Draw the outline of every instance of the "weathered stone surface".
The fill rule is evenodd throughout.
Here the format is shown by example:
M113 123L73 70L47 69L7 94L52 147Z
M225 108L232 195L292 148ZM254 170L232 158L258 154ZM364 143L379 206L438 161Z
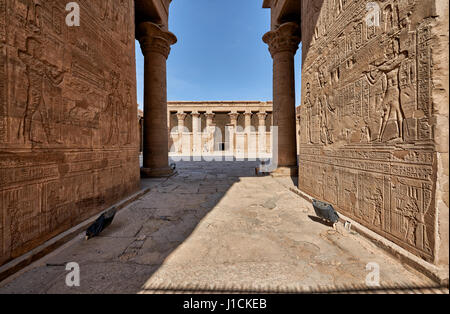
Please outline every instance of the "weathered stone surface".
M67 1L58 0L40 1L0 0L0 264L18 256L112 204L139 188L138 139L134 50L134 1L77 1L81 10L81 26L71 28L65 24Z
M448 167L442 161L448 159L448 44L448 5L438 0L417 1L413 0L385 1L374 2L376 6L365 0L349 1L302 1L303 76L302 81L302 105L300 111L300 136L299 187L310 195L333 204L338 210L424 259L436 263L448 263L448 209Z

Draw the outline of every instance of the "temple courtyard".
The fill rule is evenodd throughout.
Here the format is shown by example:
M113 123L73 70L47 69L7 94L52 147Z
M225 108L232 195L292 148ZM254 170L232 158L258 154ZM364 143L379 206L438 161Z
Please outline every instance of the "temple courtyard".
M377 263L380 268L380 292L402 292L448 293L448 289L415 289L422 287L434 287L434 282L395 259L367 239L340 226L335 229L317 220L311 204L289 189L295 187L295 179L288 177L255 176L256 162L177 162L177 175L164 179L144 179L141 185L151 189L148 193L118 212L111 226L98 237L86 241L81 234L55 251L0 284L0 293L112 293L205 292L364 292L369 271L365 267L370 263ZM67 270L64 265L73 261L80 265L81 282L79 287L66 287Z

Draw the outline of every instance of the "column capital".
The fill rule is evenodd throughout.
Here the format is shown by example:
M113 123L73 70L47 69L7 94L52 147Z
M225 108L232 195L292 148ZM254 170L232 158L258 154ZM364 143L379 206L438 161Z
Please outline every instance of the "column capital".
M231 120L237 120L239 116L239 113L235 112L230 112L232 113L228 113L229 116Z
M254 114L251 112L245 112L244 115L246 116L250 116L250 117Z
M266 116L267 118L267 113L263 112L258 112L257 114L259 121L259 126L265 126Z
M187 115L187 114L183 112L179 112L175 115L177 115L178 120L182 120L184 121Z
M201 114L197 112L192 112L191 115L192 117L199 118Z
M272 56L276 55L277 53L287 51L291 52L295 54L298 49L301 40L300 29L298 24L294 22L287 22L278 27L276 30L270 31L263 36L263 41L269 45L269 50Z
M137 30L136 36L140 42L142 53L145 55L151 52L161 53L167 60L171 50L170 46L177 42L177 37L172 33L168 31L163 30L160 26L151 22L143 22L138 25Z
M207 119L211 119L215 117L215 113L208 112L203 115L205 115Z
M259 119L266 119L266 118L268 114L265 112L258 112L257 115Z

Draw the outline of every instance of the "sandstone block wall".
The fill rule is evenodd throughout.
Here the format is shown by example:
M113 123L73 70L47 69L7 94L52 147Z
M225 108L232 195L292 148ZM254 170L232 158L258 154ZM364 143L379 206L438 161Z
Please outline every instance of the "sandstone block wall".
M426 260L437 264L448 263L448 27L448 0L387 0L383 1L349 0L304 0L302 4L303 67L300 135L299 188L317 198L332 203L339 211Z
M77 1L81 8L81 27L68 27L65 22L67 0L0 0L0 265L24 253L91 216L138 189L139 185L139 163L138 159L139 139L137 120L134 30L134 4L133 0L113 1Z

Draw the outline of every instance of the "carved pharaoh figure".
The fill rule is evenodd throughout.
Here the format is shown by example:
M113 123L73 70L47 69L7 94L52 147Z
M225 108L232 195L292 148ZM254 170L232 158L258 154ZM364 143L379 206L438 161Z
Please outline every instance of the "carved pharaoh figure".
M122 110L127 110L131 96L130 95L130 90L127 91L128 95L126 101L123 100L122 96L119 91L120 74L113 71L111 74L111 91L108 96L106 106L103 112L109 114L110 118L110 125L109 134L105 143L106 144L118 144L120 137L120 118Z
M384 95L381 106L382 110L380 128L377 140L381 142L386 130L387 123L392 120L395 120L397 127L397 138L404 140L404 125L405 115L401 106L400 87L400 69L403 61L407 59L408 55L407 51L400 52L399 40L396 38L391 41L391 45L386 49L385 58L382 62L376 62L372 64L376 73L382 73ZM377 74L374 78L371 74L366 76L373 85L377 79Z
M28 82L28 91L26 109L19 130L19 137L21 132L25 142L28 141L36 143L41 142L33 138L34 122L33 124L34 115L38 112L41 118L48 143L60 143L52 138L47 107L43 93L45 79L49 80L53 85L59 85L62 81L64 77L64 71L60 71L54 66L42 59L42 44L36 39L30 36L26 43L26 51L19 50L19 57L26 66L26 74Z

